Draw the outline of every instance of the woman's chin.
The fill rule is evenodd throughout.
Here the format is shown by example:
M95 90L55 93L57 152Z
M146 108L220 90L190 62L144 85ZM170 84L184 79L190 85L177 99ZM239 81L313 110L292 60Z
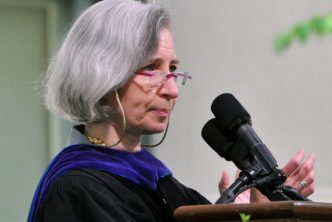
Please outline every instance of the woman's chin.
M167 123L163 124L159 124L155 126L151 127L148 128L144 130L144 134L147 135L156 134L161 133L166 130L167 126Z

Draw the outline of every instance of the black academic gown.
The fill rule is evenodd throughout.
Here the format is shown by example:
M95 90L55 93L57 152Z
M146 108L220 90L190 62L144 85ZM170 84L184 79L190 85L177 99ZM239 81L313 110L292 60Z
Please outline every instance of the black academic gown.
M211 203L196 191L186 187L177 181L174 177L170 176L165 177L159 180L157 190L150 190L130 181L120 176L107 172L100 171L93 169L83 169L79 170L72 170L62 176L50 186L46 194L43 205L37 212L37 221L52 222L84 222L116 222L127 222L131 221L142 222L154 222L165 221L169 222L176 221L173 215L174 210L178 207L184 205L209 204Z

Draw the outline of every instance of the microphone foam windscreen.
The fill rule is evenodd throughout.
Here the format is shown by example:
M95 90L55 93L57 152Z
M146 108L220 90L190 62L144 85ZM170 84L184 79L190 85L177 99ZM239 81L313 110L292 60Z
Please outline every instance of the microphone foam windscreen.
M221 131L218 127L217 122L216 118L209 120L204 126L201 133L203 138L210 147L220 156L229 160L227 153L229 150L234 144L233 142L229 141L229 140Z
M241 124L245 122L246 123L250 123L250 116L249 114L240 103L232 94L226 93L220 95L216 97L211 106L211 109L213 113L217 119L218 124L222 131L227 132L231 131L235 129Z

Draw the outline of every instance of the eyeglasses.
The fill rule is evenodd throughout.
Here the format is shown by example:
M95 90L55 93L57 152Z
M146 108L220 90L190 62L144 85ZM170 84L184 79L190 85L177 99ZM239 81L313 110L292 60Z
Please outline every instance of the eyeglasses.
M164 72L159 70L154 70L156 71L139 71L134 74L138 75L147 76L149 81L149 84L153 87L157 87L162 85L165 84L168 79L173 78L175 82L178 87L184 86L186 84L187 80L193 78L186 72L176 72L170 73L168 74Z

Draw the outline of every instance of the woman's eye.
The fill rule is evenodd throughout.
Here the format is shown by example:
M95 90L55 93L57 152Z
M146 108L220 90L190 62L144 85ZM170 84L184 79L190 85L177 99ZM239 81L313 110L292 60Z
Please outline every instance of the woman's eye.
M170 72L175 72L177 70L177 66L173 65L174 66L170 66Z
M146 66L141 70L147 71L151 71L155 70L155 66L152 64Z

